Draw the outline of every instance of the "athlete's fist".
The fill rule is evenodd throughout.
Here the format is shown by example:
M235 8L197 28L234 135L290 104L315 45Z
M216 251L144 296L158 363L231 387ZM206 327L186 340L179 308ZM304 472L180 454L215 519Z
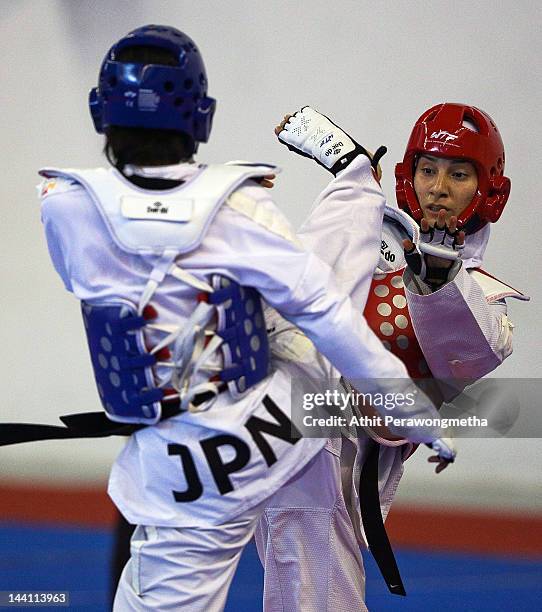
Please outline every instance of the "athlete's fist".
M305 106L293 115L286 115L281 123L275 128L275 132L281 142L294 152L313 159L335 175L347 166L356 157L361 154L368 156L375 169L379 160L386 151L383 146L372 156L345 132L326 117L309 106Z
M461 258L464 248L465 232L457 230L457 217L453 216L446 222L445 211L441 210L433 228L425 218L420 221L420 241L417 249L411 240L405 239L403 243L407 264L413 273L429 284L437 288L446 283L459 269L461 265Z

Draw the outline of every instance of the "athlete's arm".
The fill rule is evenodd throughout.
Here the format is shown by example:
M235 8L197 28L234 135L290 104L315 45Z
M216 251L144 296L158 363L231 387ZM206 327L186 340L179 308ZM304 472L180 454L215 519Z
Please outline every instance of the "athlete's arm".
M322 354L348 379L366 385L391 385L390 379L398 379L395 384L409 384L405 366L384 348L348 297L338 291L332 271L329 266L285 237L287 223L270 200L255 207L246 206L245 214L228 206L222 211L220 237L228 245L234 241L243 247L242 251L250 254L249 259L238 250L226 264L241 284L256 287L268 303L304 332ZM428 417L435 420L438 416L433 406L422 394L414 406L397 408L397 414ZM420 438L420 432L407 425L399 434L411 439ZM425 431L421 437L440 437L438 430ZM228 238L228 224L235 229ZM264 219L267 227L263 227Z

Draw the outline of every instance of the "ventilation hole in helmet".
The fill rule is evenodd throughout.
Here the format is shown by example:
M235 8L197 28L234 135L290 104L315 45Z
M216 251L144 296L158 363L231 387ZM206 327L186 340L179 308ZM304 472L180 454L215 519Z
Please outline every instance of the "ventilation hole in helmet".
M189 111L185 111L182 116L183 116L183 119L188 120L191 116L191 112Z
M174 104L177 108L178 107L182 106L184 102L184 99L181 97L177 97L176 99L175 97Z
M174 83L171 81L166 81L164 84L164 90L167 92L172 92L174 89Z
M204 75L202 74L204 73L200 73L199 76L199 82L201 85L205 85L206 80Z
M184 82L184 88L188 90L190 90L193 86L193 80L191 79L186 79Z
M496 169L493 165L490 170L490 174L492 177L496 175Z
M497 166L500 170L502 168L503 162L501 158L499 157L497 162Z
M110 87L115 87L117 84L117 78L114 76L110 76L108 79L108 83Z
M191 50L197 52L197 48L194 43L190 42L192 43L189 43Z
M476 133L479 133L480 131L478 126L473 118L468 116L464 116L462 123L462 126Z

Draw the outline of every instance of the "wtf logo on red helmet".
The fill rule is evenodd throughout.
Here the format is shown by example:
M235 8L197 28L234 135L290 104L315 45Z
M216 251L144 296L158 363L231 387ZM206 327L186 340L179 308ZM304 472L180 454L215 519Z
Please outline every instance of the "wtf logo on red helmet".
M433 132L430 137L431 139L442 140L446 143L450 141L454 141L459 137L456 135L451 133L444 130L440 130L437 132Z

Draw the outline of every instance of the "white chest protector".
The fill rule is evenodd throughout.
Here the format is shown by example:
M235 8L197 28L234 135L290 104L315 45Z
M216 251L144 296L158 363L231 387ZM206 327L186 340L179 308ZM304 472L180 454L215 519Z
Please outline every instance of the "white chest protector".
M154 192L137 187L116 170L100 168L79 170L44 168L39 173L45 177L59 177L75 181L84 187L93 200L109 230L112 238L120 249L129 253L163 255L170 250L176 256L197 249L204 237L207 229L221 206L230 194L248 179L258 177L277 171L276 167L264 164L245 166L223 164L204 167L194 176L178 187Z
M268 375L269 350L259 294L254 289L241 287L229 279L217 275L205 282L178 267L175 262L177 257L197 249L222 204L247 179L275 172L276 168L266 165L216 165L204 167L182 185L168 190L152 191L138 188L114 169L70 170L44 169L39 173L46 177L60 177L77 183L86 190L99 212L112 239L121 251L146 257L154 265L137 305L124 298L83 302L83 316L97 385L103 407L111 420L124 423L155 424L162 417L162 402L178 401L181 410L196 410L195 397L202 394L212 400L224 385L236 399ZM188 320L181 326L155 324L156 311L149 302L167 274L205 293ZM220 348L224 366L204 383L193 384L196 373L206 370L206 361ZM146 346L144 327L165 333L163 339L149 350ZM169 372L159 380L156 375L156 365ZM67 206L56 215L71 215Z

